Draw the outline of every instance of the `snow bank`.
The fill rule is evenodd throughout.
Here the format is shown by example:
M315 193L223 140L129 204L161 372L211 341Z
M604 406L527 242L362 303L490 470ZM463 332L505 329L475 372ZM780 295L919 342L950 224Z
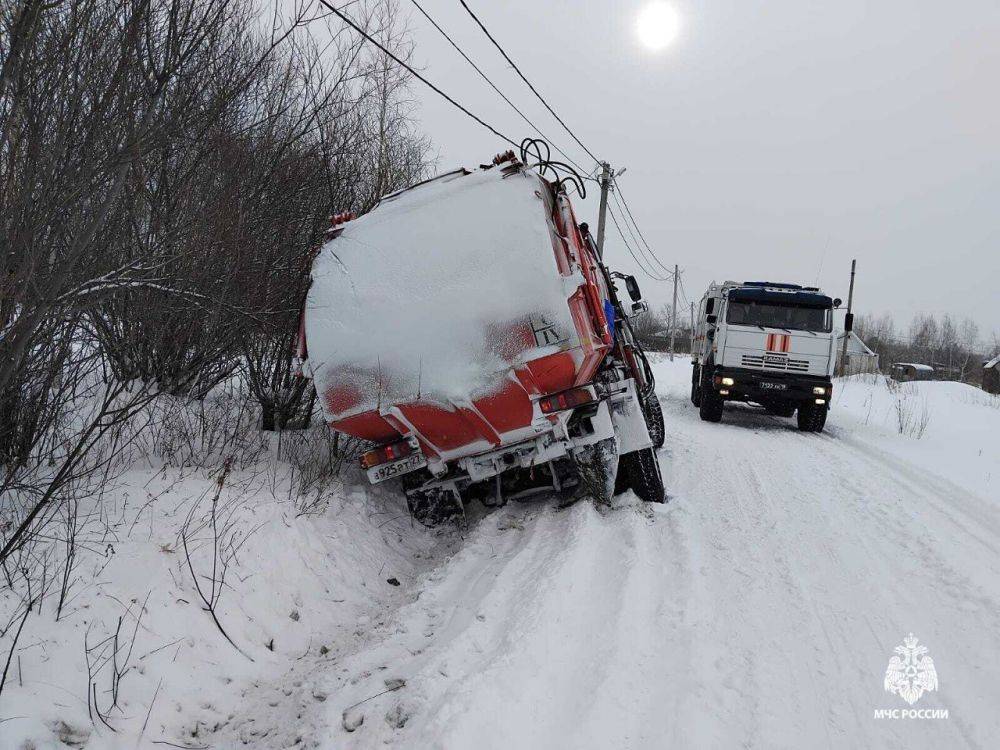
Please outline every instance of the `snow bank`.
M881 449L918 466L933 466L935 472L984 497L1000 499L1000 398L966 383L943 381L921 381L897 384L880 375L854 375L836 380L829 424L874 448Z
M546 321L554 327L562 344L576 335L565 300L580 283L564 282L556 266L550 225L542 198L540 179L533 172L505 175L497 168L467 174L455 172L386 199L372 212L345 225L342 235L326 244L316 261L307 305L306 330L311 369L321 395L331 386L353 386L360 400L338 416L374 408L379 402L459 400L490 393L504 384L509 362L531 356L536 344L529 325Z
M434 550L452 541L414 525L397 493L335 479L300 495L301 466L276 457L276 445L264 452L239 454L220 491L220 464L168 466L154 456L142 456L100 497L81 502L75 564L71 569L67 600L59 620L55 619L62 573L62 541L45 551L47 593L26 620L0 701L0 748L24 750L72 746L98 749L180 747L322 747L325 729L306 727L294 718L320 706L326 698L308 677L312 672L330 670L383 615L407 599L407 590ZM11 646L14 630L2 631L23 608L13 590L0 592L0 670ZM206 594L210 590L215 548L226 562L214 572L221 582L216 611L224 636L203 604L192 578L192 568ZM220 534L217 546L209 520L214 497ZM186 407L196 416L200 406Z

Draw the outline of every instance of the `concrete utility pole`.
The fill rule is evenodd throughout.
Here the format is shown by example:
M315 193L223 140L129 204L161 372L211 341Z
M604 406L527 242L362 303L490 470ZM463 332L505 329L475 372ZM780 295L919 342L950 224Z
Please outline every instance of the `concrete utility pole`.
M677 311L677 300L679 273L677 264L675 264L673 279L673 296L671 322L671 331L669 355L670 361L674 361Z
M852 259L851 272L848 302L845 320L845 334L838 370L842 377L845 373L848 346L850 335L846 324L852 314L853 294L856 266L856 259Z
M597 248L599 257L603 260L603 252L605 233L606 216L608 201L608 194L611 182L611 168L608 162L602 162L601 165L602 170L599 182L601 189L597 236Z

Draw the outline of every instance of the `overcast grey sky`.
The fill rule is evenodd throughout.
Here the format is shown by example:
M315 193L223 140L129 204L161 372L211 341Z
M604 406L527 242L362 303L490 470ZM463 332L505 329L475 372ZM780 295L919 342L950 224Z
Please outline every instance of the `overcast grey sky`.
M666 264L681 264L688 299L699 299L710 279L764 279L820 284L828 293L846 298L851 257L858 258L857 312L893 312L903 324L918 310L974 317L985 333L1000 328L1000 16L999 0L842 0L818 3L808 0L676 0L683 28L674 44L658 54L644 50L636 38L636 17L647 1L565 0L468 1L536 86L593 152L627 171L620 183L648 240ZM517 141L528 129L405 0L401 8L410 13L417 60L428 77ZM508 68L456 0L420 0L425 8L541 128L583 165L591 163ZM484 162L505 145L415 82L420 120L439 150L441 170ZM611 226L607 257L619 268L638 271ZM670 284L644 281L644 290L655 307L670 301ZM577 212L596 226L596 200L589 199Z

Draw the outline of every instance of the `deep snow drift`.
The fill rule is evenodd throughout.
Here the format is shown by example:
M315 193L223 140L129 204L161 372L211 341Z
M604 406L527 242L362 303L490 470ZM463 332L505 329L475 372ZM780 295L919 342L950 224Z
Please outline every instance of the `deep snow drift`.
M410 524L393 490L329 485L319 505L307 514L289 493L288 466L266 455L227 479L224 501L241 496L248 538L227 580L219 617L246 658L225 641L199 603L177 546L177 531L192 503L212 497L216 473L136 468L126 479L120 509L111 515L115 552L97 580L77 592L71 614L55 624L47 607L22 640L10 687L0 699L0 746L55 747L59 735L87 748L154 746L153 739L194 747L467 748L993 747L1000 732L1000 684L994 640L1000 629L1000 454L994 437L1000 429L998 400L958 383L926 383L891 390L880 378L839 380L825 434L801 435L790 421L743 406L728 407L722 424L702 423L688 400L689 362L655 363L668 439L661 458L671 503L652 507L626 493L610 510L582 502L561 511L545 500L471 515L467 529L432 532ZM123 688L123 708L108 718L117 734L87 717L85 646L109 635L123 610L136 611L149 594ZM889 659L910 632L929 649L940 682L911 708L947 709L947 719L875 719L876 710L912 707L882 687ZM108 705L106 671L99 682L99 705Z

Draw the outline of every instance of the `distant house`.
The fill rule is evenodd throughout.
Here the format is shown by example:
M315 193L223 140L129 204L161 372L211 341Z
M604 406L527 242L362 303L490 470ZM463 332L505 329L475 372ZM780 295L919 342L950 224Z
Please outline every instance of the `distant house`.
M854 333L841 332L837 339L836 350L838 358L842 355L845 335L847 338L847 354L846 359L842 364L841 372L845 375L876 372L879 366L879 355L874 352Z
M982 386L985 391L992 394L1000 394L1000 354L991 360L985 363L983 369Z
M926 364L914 363L895 363L891 365L890 375L895 381L902 382L933 379L935 372L934 368Z

